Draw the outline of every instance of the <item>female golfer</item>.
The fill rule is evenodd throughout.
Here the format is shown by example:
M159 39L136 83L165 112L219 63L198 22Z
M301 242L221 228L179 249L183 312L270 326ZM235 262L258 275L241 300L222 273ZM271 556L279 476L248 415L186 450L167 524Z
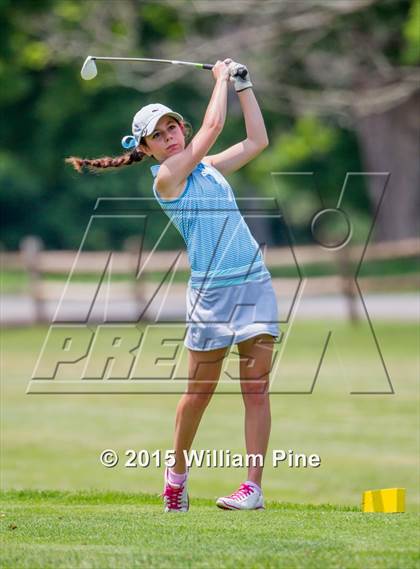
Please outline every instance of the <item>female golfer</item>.
M176 462L173 468L165 468L164 496L165 512L186 512L189 507L187 484L188 475L184 453L190 450L201 419L218 382L224 357L232 344L237 344L240 360L241 390L245 407L245 437L247 454L266 455L271 424L269 396L269 377L274 339L279 336L277 303L271 280L259 247L238 209L232 189L224 176L239 169L259 154L269 144L262 115L252 89L249 73L244 78L234 75L239 63L226 59L217 62L212 70L215 84L201 127L191 142L187 143L187 128L182 116L162 104L150 104L140 109L133 118L132 135L122 138L123 147L133 150L119 157L88 160L74 157L66 159L80 172L85 166L90 169L116 167L131 164L150 156L160 163L151 167L154 178L153 191L158 202L184 238L191 266L191 274L187 289L187 333L184 342L189 351L189 374L188 387L177 406L175 423L174 444ZM247 136L244 140L217 154L207 155L221 133L225 123L229 82L233 82L244 116ZM216 505L224 509L247 510L265 508L261 486L263 464L256 464L248 468L248 479L234 492L217 500Z

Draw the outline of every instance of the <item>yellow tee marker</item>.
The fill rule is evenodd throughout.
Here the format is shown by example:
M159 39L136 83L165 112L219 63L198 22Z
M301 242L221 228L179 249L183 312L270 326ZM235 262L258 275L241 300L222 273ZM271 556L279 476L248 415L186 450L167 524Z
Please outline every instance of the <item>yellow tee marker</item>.
M371 490L363 492L362 501L362 512L368 512L395 513L405 513L405 488L389 488L387 489Z

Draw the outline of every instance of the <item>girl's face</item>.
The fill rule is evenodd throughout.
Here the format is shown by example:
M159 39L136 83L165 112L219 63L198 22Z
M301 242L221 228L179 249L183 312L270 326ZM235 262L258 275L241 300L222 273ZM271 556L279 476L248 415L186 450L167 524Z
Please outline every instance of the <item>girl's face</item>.
M182 151L185 147L185 137L184 139L185 128L183 124L178 122L171 116L165 115L160 119L151 135L144 137L147 145L141 144L140 149L149 156L153 156L158 162L163 162L166 158Z

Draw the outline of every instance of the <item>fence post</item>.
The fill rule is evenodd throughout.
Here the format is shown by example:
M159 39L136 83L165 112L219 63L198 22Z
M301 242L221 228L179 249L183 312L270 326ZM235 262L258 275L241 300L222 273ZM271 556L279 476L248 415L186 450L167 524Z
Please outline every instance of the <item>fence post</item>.
M27 272L28 276L29 289L28 292L33 301L35 309L35 321L38 323L45 321L44 309L42 296L41 267L41 252L43 248L42 240L36 236L27 236L20 241L20 251L24 268Z
M345 297L347 304L349 319L352 324L356 324L360 320L355 300L356 296L355 284L353 271L354 269L351 258L351 248L346 246L338 251L338 265L342 283L342 291Z

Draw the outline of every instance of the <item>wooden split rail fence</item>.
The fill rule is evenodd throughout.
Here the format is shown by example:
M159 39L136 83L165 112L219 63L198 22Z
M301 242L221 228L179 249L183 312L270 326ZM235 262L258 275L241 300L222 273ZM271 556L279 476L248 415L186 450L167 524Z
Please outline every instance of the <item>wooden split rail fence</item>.
M132 277L129 282L118 282L113 288L113 298L132 299L141 302L156 288L157 281L153 282L146 276L153 271L167 272L174 262L179 252L175 251L142 251L141 264L145 266L140 277L136 278L139 260L139 253L135 248L132 240L128 240L124 250L120 252L98 251L93 252L59 251L43 250L41 239L31 236L22 240L20 252L1 252L1 270L18 270L26 272L28 285L27 293L32 297L36 310L36 321L46 321L43 308L46 301L60 298L65 283L44 279L47 272L68 276L73 268L76 274L93 274L102 275L108 263L112 263L112 274L126 274ZM349 246L334 251L311 245L307 246L268 248L263 252L268 269L296 267L296 277L272 277L273 285L277 295L292 294L297 289L299 282L298 266L302 272L301 277L305 278L305 265L334 264L336 270L334 275L310 277L305 280L305 295L343 294L347 300L349 319L355 322L358 318L355 302L357 293L355 281L355 273L364 251L364 246ZM413 238L399 241L368 244L362 261L387 260L398 258L419 258L420 248L420 239ZM358 281L363 291L400 290L417 287L419 283L418 273L394 276L359 277ZM70 297L74 300L86 299L87 284L82 282L72 282L66 293L66 299ZM189 271L188 259L185 251L180 255L176 265L177 271ZM186 288L186 283L172 283L175 291L182 292Z

